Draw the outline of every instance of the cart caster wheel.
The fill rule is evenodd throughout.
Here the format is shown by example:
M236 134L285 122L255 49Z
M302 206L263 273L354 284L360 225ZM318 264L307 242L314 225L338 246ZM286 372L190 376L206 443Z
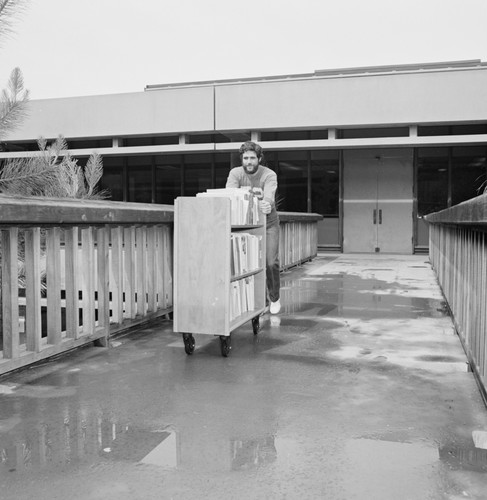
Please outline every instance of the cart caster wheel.
M220 336L220 341L221 355L226 358L229 354L231 349L231 337L229 336Z
M259 333L260 329L260 319L258 315L257 317L253 318L252 321L252 326L254 335L256 335Z
M184 333L183 336L184 345L186 354L190 355L194 352L195 344L195 340L192 334L188 333Z

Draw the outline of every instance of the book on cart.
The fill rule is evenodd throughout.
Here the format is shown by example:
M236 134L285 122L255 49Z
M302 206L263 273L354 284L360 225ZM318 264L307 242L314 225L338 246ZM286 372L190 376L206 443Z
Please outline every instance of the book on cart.
M195 195L198 197L225 197L231 199L231 221L232 225L237 225L258 224L261 222L260 218L260 214L258 206L258 200L249 187L243 187L241 188L220 188L208 189L204 192L198 193Z
M252 234L245 232L231 234L231 266L232 276L236 276L242 274L252 271L258 268L262 258L262 236Z

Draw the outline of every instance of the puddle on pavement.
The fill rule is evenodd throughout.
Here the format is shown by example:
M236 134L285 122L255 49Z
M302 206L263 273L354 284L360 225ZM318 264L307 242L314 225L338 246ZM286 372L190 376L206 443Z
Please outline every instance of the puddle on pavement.
M451 363L465 363L466 365L466 361L458 357L445 355L423 355L421 356L417 356L416 359L420 361L436 362ZM467 367L464 368L467 369Z
M231 458L231 470L245 470L264 466L274 462L277 457L277 451L274 436L267 436L261 439L253 439L245 441L239 440L233 440L230 442Z
M112 422L95 415L71 415L71 418L61 414L58 419L54 418L23 430L19 418L17 424L8 434L0 433L0 474L6 472L24 473L75 466L84 463L90 464L109 460L150 463L169 468L177 468L178 462L176 432L171 428L152 431L138 428L134 426Z
M439 449L439 455L442 462L446 463L450 469L457 470L467 470L477 472L487 472L487 450L475 447L473 443L472 444L463 446L459 445L444 446Z
M46 471L68 470L85 464L94 469L104 463L110 462L157 466L165 470L188 469L196 467L200 470L219 471L242 470L265 466L275 461L277 457L274 435L264 435L243 440L210 433L201 432L200 428L192 426L183 433L171 426L162 429L148 430L133 425L117 423L94 415L84 419L78 414L75 418L62 417L56 421L42 422L30 429L20 429L21 425L7 434L0 433L0 474L22 474Z

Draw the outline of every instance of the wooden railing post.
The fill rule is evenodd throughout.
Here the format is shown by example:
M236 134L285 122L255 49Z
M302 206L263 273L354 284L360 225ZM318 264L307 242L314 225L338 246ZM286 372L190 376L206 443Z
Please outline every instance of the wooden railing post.
M135 227L129 227L124 229L123 234L124 240L123 251L124 259L124 273L127 279L124 281L125 303L125 312L128 317L133 319L136 315L135 296L136 291L135 272Z
M68 338L77 339L79 335L79 291L78 252L78 227L73 227L65 230L65 275L66 321L66 335Z
M112 318L115 323L120 324L123 322L123 247L122 228L118 226L111 229L111 264L113 279L110 283L110 289L112 296Z
M41 282L40 261L41 257L40 238L40 228L33 228L25 231L25 259L26 291L26 319L25 323L26 339L26 349L35 352L39 352L42 332L41 305Z
M2 243L2 309L3 331L3 352L4 358L11 358L16 359L19 355L19 324L18 281L18 228L15 227L1 231Z
M147 291L146 285L147 275L147 227L136 227L136 253L137 271L136 275L137 305L137 314L141 316L145 315L146 311Z
M108 346L108 342L110 319L110 315L109 292L110 288L109 283L109 250L108 241L109 227L105 227L97 229L97 293L98 315L98 327L104 331L105 337L98 342L104 346Z
M60 231L59 227L48 228L46 235L46 261L47 283L47 340L49 344L58 345L61 341L61 292L60 257Z

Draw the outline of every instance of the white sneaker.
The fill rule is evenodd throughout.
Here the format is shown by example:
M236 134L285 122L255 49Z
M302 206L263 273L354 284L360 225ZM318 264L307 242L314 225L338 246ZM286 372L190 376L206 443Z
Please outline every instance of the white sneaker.
M271 302L270 307L270 313L273 314L277 314L280 312L281 306L279 298L276 302Z

